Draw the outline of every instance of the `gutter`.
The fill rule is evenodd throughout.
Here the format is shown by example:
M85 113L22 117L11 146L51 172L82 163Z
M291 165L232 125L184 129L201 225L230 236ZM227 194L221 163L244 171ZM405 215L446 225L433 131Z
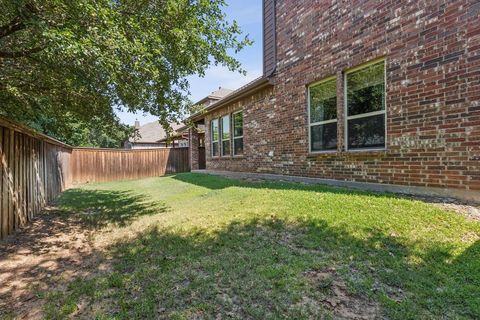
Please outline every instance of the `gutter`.
M255 92L261 89L273 86L273 82L271 78L263 76L259 78L238 89L217 102L216 102L204 109L190 116L188 119L193 121L197 121L202 119L207 114L213 111L232 103L237 101L246 96L250 95Z

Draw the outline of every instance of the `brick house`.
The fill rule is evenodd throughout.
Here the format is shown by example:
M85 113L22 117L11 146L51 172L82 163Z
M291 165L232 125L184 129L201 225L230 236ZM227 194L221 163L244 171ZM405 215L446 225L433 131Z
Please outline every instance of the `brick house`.
M264 76L237 90L190 117L198 125L205 125L206 170L238 171L312 177L327 179L450 190L475 197L480 189L480 2L468 0L448 1L361 1L353 5L348 1L322 1L264 0ZM195 129L190 129L191 169L198 169L197 135Z

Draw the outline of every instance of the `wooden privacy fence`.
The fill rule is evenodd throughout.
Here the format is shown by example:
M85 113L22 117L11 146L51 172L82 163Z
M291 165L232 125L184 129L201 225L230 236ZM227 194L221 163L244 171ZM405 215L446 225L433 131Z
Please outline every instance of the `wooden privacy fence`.
M171 173L190 171L188 153L188 148L136 150L96 149L85 148L75 149L54 139L11 121L0 116L0 240L20 228L63 191L77 183L134 179L156 176L160 176Z
M106 149L81 148L73 150L71 161L72 177L72 183L100 182L120 180L137 179L156 176L162 176L166 174L189 171L189 165L188 148L173 148L130 150Z
M72 151L71 147L27 128L0 117L0 239L18 229L26 223L48 203L64 190L70 186L71 180L69 162Z

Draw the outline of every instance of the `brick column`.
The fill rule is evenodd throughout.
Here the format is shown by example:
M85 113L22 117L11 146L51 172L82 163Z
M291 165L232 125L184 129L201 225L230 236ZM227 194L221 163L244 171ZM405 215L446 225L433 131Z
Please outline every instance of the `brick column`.
M193 127L189 129L189 151L190 169L193 170L198 170L199 168L199 141L198 130L195 128L197 127Z

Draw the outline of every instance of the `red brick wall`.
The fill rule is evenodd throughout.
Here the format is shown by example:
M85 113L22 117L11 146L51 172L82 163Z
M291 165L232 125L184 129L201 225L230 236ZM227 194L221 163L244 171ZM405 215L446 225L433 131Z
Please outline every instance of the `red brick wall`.
M346 180L435 187L443 187L480 190L480 4L476 1L362 1L352 5L350 1L306 1L278 0L277 5L277 69L274 77L275 87L263 91L207 116L207 169L223 169L237 171L266 172ZM387 146L386 151L370 152L343 152L343 71L383 56L386 64ZM318 155L308 154L308 122L306 85L332 75L337 75L338 149L336 153ZM214 159L210 158L209 119L244 108L244 135L245 157L237 159L228 158Z
M198 170L199 168L199 137L198 130L195 128L197 127L193 127L188 129L189 137L189 158L190 166L191 170Z
M264 164L265 156L271 148L272 138L265 124L269 122L272 113L264 111L273 108L277 108L274 105L273 90L269 88L260 91L250 96L221 109L206 115L206 132L205 136L206 146L206 156L207 160L206 167L208 169L243 171L252 172L269 170L269 164ZM230 114L243 109L244 129L243 127L244 156L211 157L211 136L210 131L211 127L210 122L213 118L218 118L226 114ZM262 164L263 168L257 165Z

